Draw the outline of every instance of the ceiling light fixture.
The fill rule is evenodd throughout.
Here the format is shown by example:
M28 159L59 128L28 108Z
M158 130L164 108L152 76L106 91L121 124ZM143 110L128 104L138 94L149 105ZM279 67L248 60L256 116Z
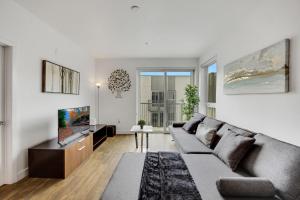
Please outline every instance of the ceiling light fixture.
M140 8L140 7L136 5L132 5L130 8L132 11L137 12Z

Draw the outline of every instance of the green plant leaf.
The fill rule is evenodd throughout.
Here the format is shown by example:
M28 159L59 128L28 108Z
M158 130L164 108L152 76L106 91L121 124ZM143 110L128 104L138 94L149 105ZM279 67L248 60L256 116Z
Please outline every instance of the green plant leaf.
M200 99L198 95L198 87L189 84L189 85L186 86L185 91L185 100L183 108L183 112L188 120L191 118L194 112L196 107L198 106Z

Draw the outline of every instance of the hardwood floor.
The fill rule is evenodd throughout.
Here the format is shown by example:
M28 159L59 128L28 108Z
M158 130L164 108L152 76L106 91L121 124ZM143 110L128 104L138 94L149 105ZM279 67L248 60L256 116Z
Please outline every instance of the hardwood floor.
M98 200L105 188L119 160L124 152L140 152L142 148L136 149L135 146L135 142L134 135L118 135L112 138L108 138L96 151L95 150L88 160L72 173L68 178L63 180L56 179L25 178L17 183L0 187L0 200L19 200L23 199L38 200ZM149 134L149 151L177 151L176 147L169 134ZM139 145L141 140L139 134ZM144 138L144 144L145 142L145 136Z

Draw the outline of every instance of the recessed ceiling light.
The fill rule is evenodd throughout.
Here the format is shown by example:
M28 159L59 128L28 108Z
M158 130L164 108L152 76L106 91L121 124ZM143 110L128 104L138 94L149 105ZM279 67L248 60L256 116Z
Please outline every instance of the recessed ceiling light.
M130 8L132 11L136 12L141 8L137 5L132 5Z

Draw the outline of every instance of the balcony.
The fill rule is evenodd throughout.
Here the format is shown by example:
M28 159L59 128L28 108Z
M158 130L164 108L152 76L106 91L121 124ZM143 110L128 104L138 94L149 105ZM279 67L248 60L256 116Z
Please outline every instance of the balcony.
M183 103L181 102L174 102L173 100L169 100L166 104L162 103L156 103L148 102L140 103L139 108L139 119L142 119L146 121L146 124L151 125L154 127L154 131L157 132L168 132L167 127L173 123L174 122L183 121L184 117L183 116Z

